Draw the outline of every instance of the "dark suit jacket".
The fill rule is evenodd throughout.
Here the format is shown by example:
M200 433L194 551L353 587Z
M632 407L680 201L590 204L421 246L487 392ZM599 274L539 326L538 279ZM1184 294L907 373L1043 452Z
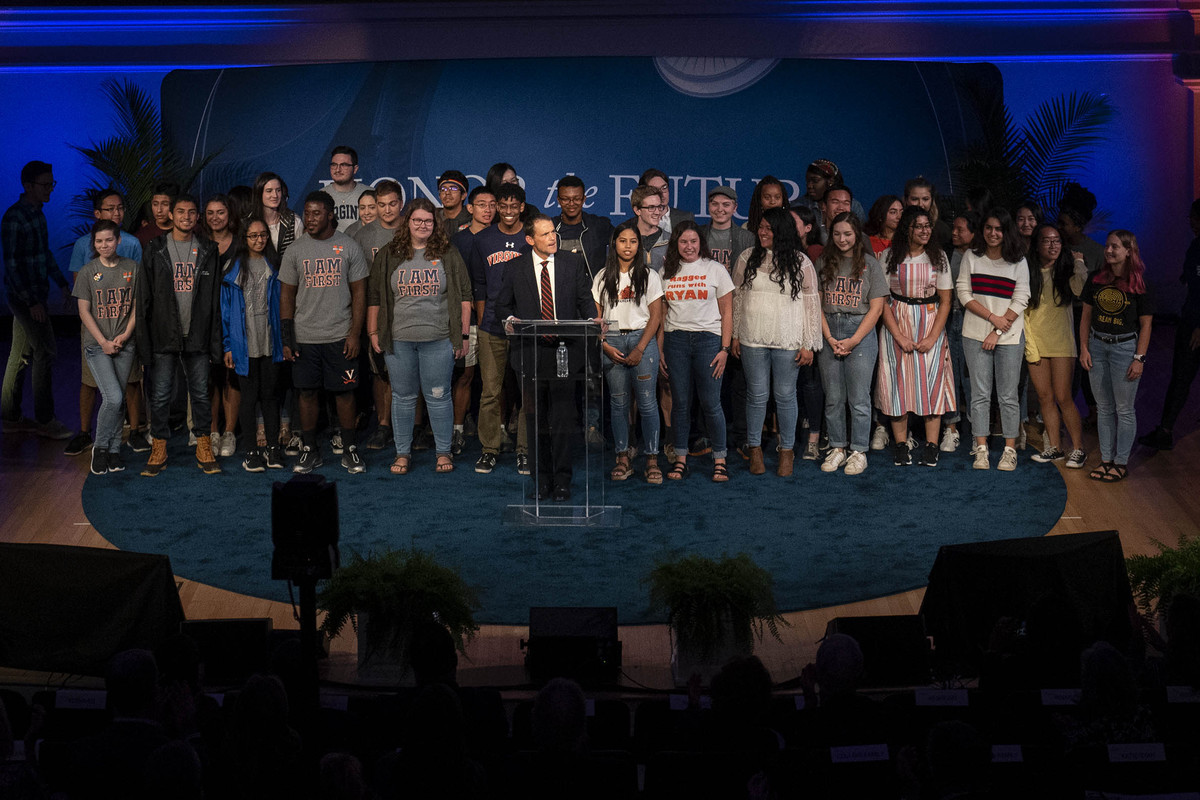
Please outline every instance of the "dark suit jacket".
M554 273L555 317L560 320L593 319L597 314L587 269L583 259L576 254L559 251L554 258L555 264ZM534 269L536 254L531 250L508 262L496 306L496 318L500 321L512 316L522 320L541 319L540 287ZM568 340L572 374L582 365L581 358L584 351L582 342ZM532 357L533 340L529 338L523 345L520 358ZM555 373L549 372L544 377L550 377Z

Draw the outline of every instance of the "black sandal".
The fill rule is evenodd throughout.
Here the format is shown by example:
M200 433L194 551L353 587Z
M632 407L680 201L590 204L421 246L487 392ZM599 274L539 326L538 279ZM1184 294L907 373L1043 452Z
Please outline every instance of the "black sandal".
M1102 482L1113 483L1118 482L1127 477L1128 473L1127 465L1111 463L1106 476L1100 479Z
M1088 474L1090 479L1099 481L1110 482L1110 468L1116 466L1111 462L1102 462Z
M685 461L675 461L669 470L666 474L667 479L675 481L679 481L684 479L691 473Z
M712 478L712 482L729 482L729 474L725 462L719 462L714 464Z

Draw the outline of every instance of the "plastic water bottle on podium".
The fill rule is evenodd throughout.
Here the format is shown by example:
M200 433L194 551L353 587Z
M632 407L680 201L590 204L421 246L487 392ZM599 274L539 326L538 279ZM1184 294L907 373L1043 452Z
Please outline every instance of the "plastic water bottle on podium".
M568 375L568 352L565 342L560 341L556 353L557 378L566 378Z

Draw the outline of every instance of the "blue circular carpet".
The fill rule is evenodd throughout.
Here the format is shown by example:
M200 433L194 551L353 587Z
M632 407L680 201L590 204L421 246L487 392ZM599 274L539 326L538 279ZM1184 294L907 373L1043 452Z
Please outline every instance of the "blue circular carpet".
M638 474L623 483L606 482L607 502L624 507L620 528L514 528L503 525L503 508L519 501L526 479L516 474L513 455L505 455L491 476L473 473L476 452L464 451L453 474L434 475L432 453L417 453L412 473L401 477L389 475L390 451L366 452L367 474L348 476L327 449L321 474L336 481L341 512L340 547L343 554L415 546L460 569L467 581L478 587L482 605L476 619L486 623L527 625L530 606L616 606L621 624L664 621L648 612L644 578L657 559L682 554L718 555L745 552L774 575L780 608L792 611L866 599L921 587L941 545L1043 535L1056 523L1066 503L1066 487L1056 467L1022 460L1016 472L973 471L965 446L935 467L894 467L887 452L870 454L868 471L857 477L821 473L816 462L797 461L795 476L776 478L770 458L766 476L751 476L735 453L731 459L731 482L721 485L708 481L710 458L689 459L694 472L685 482L650 486ZM224 474L209 477L199 472L183 438L176 435L166 470L154 479L138 476L142 460L130 458L126 472L87 478L82 499L87 518L108 541L125 550L169 555L176 575L256 597L287 601L287 585L271 579L270 499L272 482L290 478L288 469L250 475L240 468L241 456L223 460Z

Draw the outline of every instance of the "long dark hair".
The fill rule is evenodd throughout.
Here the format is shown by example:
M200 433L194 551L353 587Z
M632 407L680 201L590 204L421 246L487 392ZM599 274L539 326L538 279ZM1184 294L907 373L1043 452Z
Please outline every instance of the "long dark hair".
M637 248L629 272L630 282L635 304L640 303L646 291L649 270L643 252L640 235L637 229L637 218L624 222L615 229L611 237L607 257L603 268L600 298L601 308L614 308L619 301L618 292L621 271L620 263L615 250L615 244L618 237L623 231L632 231L637 239Z
M782 208L789 209L788 191L779 179L771 175L766 175L757 184L752 194L749 207L747 228L755 234L764 212L762 205L762 192L765 186L779 186L783 202Z
M512 165L506 162L498 162L490 167L485 177L484 185L494 196L502 184L502 180L504 173L510 170L516 174L516 168Z
M1043 286L1040 247L1042 236L1051 231L1057 233L1062 243L1059 254L1053 265L1051 278L1055 306L1065 306L1073 300L1073 294L1070 287L1070 281L1074 271L1074 261L1066 242L1062 240L1062 233L1054 224L1039 224L1031 235L1031 246L1028 259L1030 290L1029 308L1039 308Z
M983 217L983 224L982 228L984 235L977 237L973 242L972 252L977 256L985 256L988 248L986 241L987 220L994 219L999 223L1002 232L1001 257L1004 262L1015 264L1025 255L1025 245L1018 233L1012 217L1007 210L998 206L989 210Z
M904 203L900 198L894 195L883 195L874 202L869 211L867 221L862 230L869 235L876 236L882 236L888 212L893 203L900 203L903 208Z
M699 255L701 259L711 259L711 253L704 236L694 221L686 220L680 222L673 230L667 249L663 264L663 277L668 279L673 277L678 273L681 261L678 245L678 241L681 235L690 230L696 232L700 242L700 251Z
M822 265L820 280L823 285L827 285L837 277L838 269L843 255L833 242L832 235L833 229L837 224L846 223L850 225L855 235L855 242L849 254L852 265L851 279L857 280L861 278L866 266L864 237L864 232L856 215L851 212L842 212L833 219L829 226L830 241L826 245L821 255Z
M207 199L199 215L198 225L205 236L211 239L213 232L207 222L206 210L208 205L215 202L221 204L226 208L228 221L227 229L233 237L235 242L241 235L241 221L238 217L234 202L227 194L217 193Z
M287 205L289 198L287 185L280 175L273 172L262 172L256 177L252 192L252 204L250 216L265 219L263 211L262 195L266 184L273 180L278 180L281 185L281 198L278 213L282 219L293 215Z
M779 285L781 293L790 286L792 300L796 300L803 287L802 267L804 255L795 221L787 209L773 208L762 212L762 219L771 227L773 238L771 251L772 261L769 279ZM743 285L747 290L751 288L754 279L768 252L757 239L756 230L756 241L747 262L743 278Z
M262 217L252 215L245 220L240 232L233 242L230 264L240 264L237 279L239 287L244 290L248 263L250 254L246 237L249 233L250 226L256 222L262 224L267 232L266 247L261 256L267 264L272 273L278 274L279 264L278 255L271 246L269 235L269 227Z
M899 264L909 257L912 230L918 219L924 217L932 226L934 222L930 213L918 206L906 206L902 214L888 252L886 271L890 275L897 271ZM931 234L930 243L923 247L936 271L946 271L949 265L944 253L934 242Z
M434 223L431 234L425 245L423 257L431 262L445 254L451 245L444 227L439 221L437 210L431 201L423 197L418 197L409 202L401 218L399 226L389 246L391 252L407 261L414 257L415 252L412 242L409 222L414 211L423 210L433 215Z

